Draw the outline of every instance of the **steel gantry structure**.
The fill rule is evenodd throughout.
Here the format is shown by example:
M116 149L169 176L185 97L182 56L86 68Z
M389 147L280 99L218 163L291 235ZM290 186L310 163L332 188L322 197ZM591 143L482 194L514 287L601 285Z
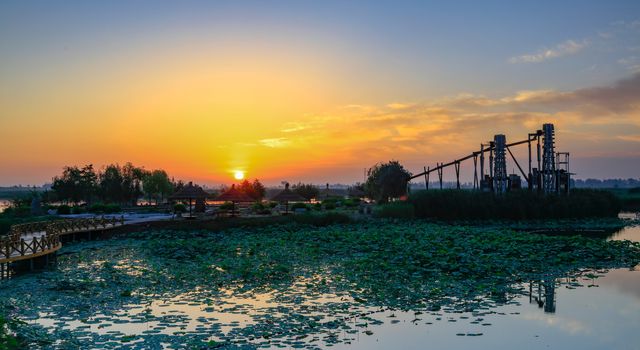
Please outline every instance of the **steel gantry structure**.
M507 175L507 154L510 156L522 176L527 182L528 189L546 193L563 192L568 193L570 177L569 166L569 152L555 152L555 132L553 124L548 123L543 125L541 129L529 134L526 139L507 144L506 136L502 134L495 135L493 141L480 144L480 150L463 157L447 163L436 163L436 167L424 167L423 171L410 177L410 180L424 176L426 190L429 190L430 174L434 172L438 175L439 188L443 189L443 173L445 168L453 166L455 171L456 179L456 188L460 190L460 167L463 162L472 159L474 169L473 188L500 193L521 187L521 177L516 174ZM524 144L528 145L528 168L526 173L512 152L511 148ZM488 175L485 170L485 152L489 155ZM480 168L480 178L478 172L478 164ZM535 150L535 159L532 157Z

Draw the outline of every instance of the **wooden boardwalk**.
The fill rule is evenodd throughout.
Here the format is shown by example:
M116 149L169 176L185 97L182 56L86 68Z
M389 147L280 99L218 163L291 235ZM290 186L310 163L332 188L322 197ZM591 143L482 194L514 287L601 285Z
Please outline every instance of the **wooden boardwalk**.
M12 226L8 235L4 236L0 236L0 278L5 277L8 273L8 264L22 260L33 259L54 253L62 247L60 239L62 236L95 231L102 231L124 225L124 218L113 218L96 218L76 219L29 223Z

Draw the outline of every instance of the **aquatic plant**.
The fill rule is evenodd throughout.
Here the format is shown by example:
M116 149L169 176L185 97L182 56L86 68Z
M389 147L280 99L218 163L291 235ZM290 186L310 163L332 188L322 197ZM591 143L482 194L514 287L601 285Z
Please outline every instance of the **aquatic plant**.
M243 313L252 309L224 304L229 296L250 298L261 293L269 294L276 306L266 306L249 314L255 322L246 325L232 324L232 329L223 333L214 321L202 320L207 327L193 333L161 334L156 330L134 335L115 333L105 336L81 330L72 332L57 327L48 331L32 326L22 331L32 345L43 338L42 332L51 332L68 347L88 347L113 341L117 344L140 341L149 346L160 341L206 348L212 334L217 335L212 346L226 346L250 342L278 344L276 339L326 333L338 329L350 329L345 320L350 317L364 318L363 310L397 309L430 312L442 309L472 311L507 302L523 292L521 282L526 281L552 280L562 276L574 276L601 269L634 266L640 262L640 244L576 236L569 237L549 236L514 231L504 227L458 226L414 220L368 220L355 223L316 225L302 222L341 220L330 215L293 215L297 221L258 226L231 227L222 230L200 229L151 230L136 232L112 240L84 242L62 247L58 270L8 281L0 291L0 303L9 306L15 315L23 319L37 319L42 312L59 317L61 326L68 320L78 320L87 325L98 323L107 328L110 322L147 322L155 320L168 327L173 323L184 324L180 319L149 313L146 305L174 298L186 299L183 303L206 309ZM335 295L337 300L309 305L300 302L306 298L314 299L326 295ZM130 305L139 305L140 311L134 314ZM322 341L331 344L334 340L329 337ZM122 320L123 313L131 320Z

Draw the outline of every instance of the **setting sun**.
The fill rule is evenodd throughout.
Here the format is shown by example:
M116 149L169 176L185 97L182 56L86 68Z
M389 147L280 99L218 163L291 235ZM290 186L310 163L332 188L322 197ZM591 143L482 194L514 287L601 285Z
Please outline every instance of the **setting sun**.
M245 172L241 171L238 170L234 172L234 177L236 180L240 180L244 179L244 173Z

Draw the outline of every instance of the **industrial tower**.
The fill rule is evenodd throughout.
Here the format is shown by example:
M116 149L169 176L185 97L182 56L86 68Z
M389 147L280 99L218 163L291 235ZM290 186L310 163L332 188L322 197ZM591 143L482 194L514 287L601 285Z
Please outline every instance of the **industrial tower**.
M506 139L505 135L501 134L494 135L494 169L493 173L494 187L494 193L502 193L506 192L507 188L507 175L505 147L506 147Z
M543 142L542 177L542 189L544 193L549 193L556 192L555 150L554 129L554 125L549 123L543 125Z

